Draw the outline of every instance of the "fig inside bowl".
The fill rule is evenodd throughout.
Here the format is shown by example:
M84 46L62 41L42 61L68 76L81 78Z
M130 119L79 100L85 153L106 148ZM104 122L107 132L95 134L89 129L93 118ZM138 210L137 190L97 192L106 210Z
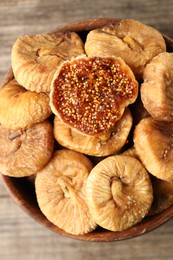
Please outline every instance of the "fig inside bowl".
M113 241L126 239L135 237L141 235L150 231L154 229L164 223L168 220L173 216L173 205L168 208L162 212L155 215L150 216L146 216L141 222L130 228L124 231L114 232L103 229L100 227L90 233L83 235L74 235L67 233L61 229L51 223L43 214L40 210L37 201L35 191L34 181L34 177L29 177L17 178L1 175L1 178L6 188L11 196L20 207L25 211L34 219L39 223L45 227L58 234L72 238L85 241L95 241L99 242L104 241ZM83 41L85 41L88 32L93 29L102 27L108 24L116 24L119 20L112 18L99 18L87 20L71 23L61 27L59 27L51 32L49 33L64 32L73 31L79 34ZM1 87L5 86L8 82L14 78L12 70L10 69L5 76L1 83ZM166 43L168 52L173 52L173 40L163 34Z

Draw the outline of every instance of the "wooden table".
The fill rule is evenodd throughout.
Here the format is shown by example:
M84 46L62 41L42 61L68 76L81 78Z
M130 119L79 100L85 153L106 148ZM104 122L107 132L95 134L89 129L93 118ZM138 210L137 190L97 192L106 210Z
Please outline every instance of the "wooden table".
M136 238L124 241L105 243L83 242L61 236L51 232L38 224L22 211L9 196L2 183L0 181L0 260L48 260L52 259L63 260L73 259L80 260L98 260L105 259L114 260L112 259L133 260L149 259L158 260L173 260L173 219L155 230L149 233ZM102 17L131 18L137 19L152 26L171 37L173 37L173 0L133 0L124 0L120 1L112 0L89 0L85 1L81 0L8 0L0 0L0 81L10 65L10 53L12 44L18 36L25 34L46 32L69 22L91 18Z

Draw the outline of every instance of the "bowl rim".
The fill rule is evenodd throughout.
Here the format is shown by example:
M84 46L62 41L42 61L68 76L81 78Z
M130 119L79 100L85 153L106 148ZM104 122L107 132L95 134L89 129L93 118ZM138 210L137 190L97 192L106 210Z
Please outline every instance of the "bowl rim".
M173 206L171 206L162 212L158 214L146 217L140 222L134 226L126 230L122 231L107 231L102 229L99 231L95 230L90 233L82 235L75 235L68 233L51 223L43 214L39 208L35 195L34 187L30 186L26 193L26 184L31 185L26 181L27 177L20 178L16 178L7 176L0 174L3 183L7 190L11 198L15 201L18 206L38 223L43 226L52 231L61 235L79 240L95 242L105 242L116 241L133 238L144 234L162 225L170 219L173 215ZM27 195L32 195L31 199L28 200ZM25 186L22 182L26 182ZM34 203L34 208L33 205L33 200L35 200ZM32 194L29 193L32 192ZM106 234L106 239L105 237Z

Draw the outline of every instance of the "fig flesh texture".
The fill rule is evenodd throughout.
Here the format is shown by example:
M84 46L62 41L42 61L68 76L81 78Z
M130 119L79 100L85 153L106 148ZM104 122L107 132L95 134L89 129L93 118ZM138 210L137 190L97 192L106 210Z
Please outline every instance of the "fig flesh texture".
M73 32L58 32L60 33L52 34L24 35L18 38L14 44L12 48L11 58L12 62L12 66L15 78L19 83L27 89L32 91L39 92L50 92L50 84L52 80L58 65L63 61L79 55L84 53L84 49L83 42L77 34Z
M144 71L144 82L141 86L141 98L145 108L154 119L162 121L173 121L173 53L164 52L153 58L149 64L148 63Z
M37 198L40 209L50 222L62 229L66 232L75 235L84 234L90 232L96 228L96 224L91 215L88 208L86 201L85 195L85 191L86 181L91 170L93 166L91 162L88 158L81 154L70 150L64 149L55 151L49 163L37 174L35 182Z
M0 123L5 127L10 129L19 130L24 129L30 127L36 123L43 121L49 117L52 113L51 109L49 105L49 96L44 93L39 93L28 91L17 83L15 79L11 81L0 90Z
M88 33L87 38L85 44L85 50L88 56L104 55L108 56L119 56L127 63L134 73L137 79L142 79L143 70L148 62L155 56L162 52L166 51L166 45L163 37L160 32L153 28L138 21L131 19L124 19L114 25L108 25L102 28L93 30Z
M119 231L126 230L142 220L147 214L151 206L153 195L152 187L148 173L140 162L136 159L130 156L120 155L114 155L106 158L96 165L92 170L88 178L86 188L86 195L89 209L97 224L106 229L113 231Z
M110 130L122 116L126 107L137 99L138 91L138 83L129 67L124 62L121 58L105 57L95 57L89 58L84 55L82 55L61 64L57 71L51 84L50 103L51 108L54 114L60 118L65 123L69 126L74 128L83 133L88 135L99 136L104 135L110 131Z
M50 160L53 150L54 141L52 125L47 121L45 121L36 124L30 128L23 130L10 130L5 128L0 125L0 172L5 175L15 177L23 177L32 175L43 168L48 161Z

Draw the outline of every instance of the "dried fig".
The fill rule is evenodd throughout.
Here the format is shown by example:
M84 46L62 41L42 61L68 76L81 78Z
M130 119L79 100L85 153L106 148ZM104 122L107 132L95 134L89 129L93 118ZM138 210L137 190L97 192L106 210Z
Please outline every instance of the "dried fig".
M55 34L50 35L46 34L30 35L25 35L18 38L14 44L12 48L12 52L11 56L13 72L16 79L19 83L27 89L32 91L41 92L50 92L50 84L57 67L62 61L67 60L73 57L84 53L84 49L82 41L76 33L72 32L60 32Z
M112 56L118 56L122 58L130 67L138 79L141 79L143 71L146 65L153 57L162 52L166 51L166 45L164 39L160 33L155 29L149 26L145 25L138 21L131 19L125 19L118 22L114 25L108 25L102 28L93 30L88 33L85 45L85 49L88 56L97 56L101 55Z
M168 182L157 178L152 175L149 174L151 180L153 191L153 201L150 209L148 215L154 215L162 212L172 205L173 205L173 183ZM135 148L134 147L130 148L121 154L124 155L131 156L139 160L140 160Z
M12 80L5 86L0 90L0 122L4 127L16 130L20 129L24 129L38 122L44 121L45 119L49 117L52 112L49 103L49 96L44 93L39 93L28 91L24 88L18 84L16 80Z
M173 183L172 183L158 179L159 178L154 178L153 180L152 178L153 194L154 197L153 202L151 208L148 215L154 215L162 212L168 208L172 205L173 205Z
M148 63L144 71L144 82L141 86L141 95L142 101L145 107L152 117L157 120L166 121L173 121L173 64L173 53L164 52L153 58L149 64Z
M16 131L5 128L0 125L0 171L2 174L14 177L20 177L29 176L36 173L37 171L41 170L51 157L53 150L53 133L51 124L47 121L43 121L45 122L38 123L31 127L21 131L21 130Z
M150 117L146 118L141 120L135 129L134 136L134 145L137 153L141 161L149 172L156 177L166 181L173 182L173 148L172 150L173 144L173 122L161 122L157 121Z
M116 121L117 121L122 117L124 110L127 106L135 101L138 93L138 83L129 67L124 62L121 58L109 57L95 57L89 58L83 55L62 63L59 67L51 84L50 105L54 114L61 118L61 120L69 126L72 127L85 134L96 136L104 134L110 131L114 126Z
M115 125L109 135L95 136L88 135L81 133L75 129L70 127L62 122L59 118L55 116L54 125L54 136L57 141L63 146L68 148L85 154L97 156L106 156L117 152L123 147L127 140L130 130L132 126L132 119L131 114L128 108L127 108L124 113L121 119L116 122Z
M38 203L41 210L46 217L50 221L55 225L69 233L77 235L87 233L91 231L96 228L96 224L92 217L90 213L86 202L85 193L85 188L87 179L90 172L93 166L89 159L83 155L74 151L63 149L64 150L59 150L54 153L49 163L37 174L35 182L36 192Z
M113 231L122 231L134 225L143 219L150 209L153 198L153 194L152 187L149 176L143 165L136 159L130 156L120 155L114 155L106 158L96 165L91 171L87 181L86 190L86 195L88 206L93 217L97 224L106 229Z

